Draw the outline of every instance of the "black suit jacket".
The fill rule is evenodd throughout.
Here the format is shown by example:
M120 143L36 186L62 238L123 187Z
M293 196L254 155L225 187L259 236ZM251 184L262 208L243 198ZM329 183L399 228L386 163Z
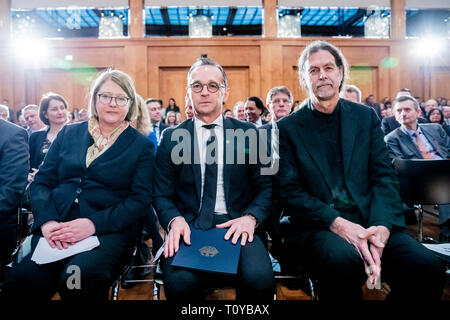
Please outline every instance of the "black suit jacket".
M381 127L384 133L384 135L387 135L394 130L399 127L400 127L400 123L395 119L395 116L390 116L392 117L383 118L381 122ZM418 120L419 123L428 123L428 122L425 118L419 117Z
M406 159L424 159L417 147L408 134L404 132L401 128L397 128L385 137L385 141L387 145L391 159L399 158ZM420 127L423 133L436 151L438 155L444 159L450 159L450 138L440 124L433 124L419 124Z
M9 254L14 247L15 241L15 227L17 223L17 211L20 200L27 184L27 179L29 167L28 136L25 130L9 122L0 119L0 259Z
M344 177L348 191L363 215L363 226L383 225L390 229L394 226L405 227L398 187L398 182L391 166L380 125L380 120L372 108L340 99L341 125L341 140ZM334 207L331 189L330 172L323 147L314 123L312 113L307 105L296 112L277 122L280 136L280 169L277 176L280 186L280 193L285 215L289 216L290 222L294 227L294 237L299 234L299 229L305 230L328 229L331 224L340 214Z
M88 121L79 123L67 125L63 127L54 141L31 186L31 207L35 218L32 231L38 231L41 225L51 220L62 221L68 221L79 217L71 217L74 200L78 197L81 217L88 218L94 223L97 235L122 231L129 232L131 228L143 214L150 211L152 191L153 143L130 126L119 136L113 145L86 168L86 156L88 147L93 144L93 140L88 130Z
M197 217L200 208L201 184L201 169L200 164L194 164L194 153L198 153L197 139L195 133L194 119L189 119L175 127L166 128L156 154L154 184L154 207L158 215L161 225L167 230L169 222L177 216L183 216L189 224ZM256 217L260 224L268 217L271 204L271 181L269 176L260 175L261 163L250 164L247 150L255 151L258 146L238 143L236 138L232 141L226 141L226 129L241 129L245 132L257 134L256 127L252 124L224 116L223 122L224 128L224 159L227 159L227 144L234 143L233 156L235 160L233 164L224 164L223 172L225 199L228 213L234 218L238 218L245 213L249 213ZM186 152L190 153L187 163L182 162L178 164L174 163L171 158L172 151L177 145L180 134L186 136ZM238 153L245 155L245 164L237 164L236 158ZM180 155L184 155L184 151L181 151Z
M46 138L46 136L50 128L49 127L45 130L42 130L34 132L30 135L29 139L30 161L30 169L33 168L38 169L41 162L40 156L42 145Z

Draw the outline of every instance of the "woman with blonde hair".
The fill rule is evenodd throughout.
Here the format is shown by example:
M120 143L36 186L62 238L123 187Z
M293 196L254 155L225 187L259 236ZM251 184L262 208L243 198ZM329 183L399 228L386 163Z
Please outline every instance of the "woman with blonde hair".
M124 259L128 259L136 239L138 220L151 209L152 191L152 177L154 150L152 143L129 124L134 119L137 107L134 83L128 75L118 70L109 69L99 75L93 84L90 94L89 110L91 115L89 121L64 126L53 143L31 186L31 208L34 215L34 223L31 231L32 235L27 238L19 254L23 259L14 264L7 282L0 292L0 296L17 299L51 299L56 291L64 299L107 300L110 287L120 272ZM38 244L52 248L58 256L70 247L76 246L88 238L98 244L94 249L62 257L56 261L35 261L33 254ZM77 286L69 285L77 269Z
M169 126L170 127L177 125L176 112L174 111L169 111L166 115L166 117L165 124Z

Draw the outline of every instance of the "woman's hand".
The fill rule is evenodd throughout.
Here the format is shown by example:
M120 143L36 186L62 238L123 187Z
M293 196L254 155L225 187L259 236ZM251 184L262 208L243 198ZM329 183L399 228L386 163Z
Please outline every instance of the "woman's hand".
M94 234L95 232L95 226L93 222L89 219L85 218L80 218L68 222L60 223L60 227L51 231L49 235L49 238L54 241L60 241L69 243L73 244L86 238Z
M57 241L51 239L51 235L52 233L57 231L61 228L61 224L58 222L53 220L47 222L41 226L41 231L44 237L47 241L52 249L56 247L60 250L65 249L67 249L69 245L67 242Z

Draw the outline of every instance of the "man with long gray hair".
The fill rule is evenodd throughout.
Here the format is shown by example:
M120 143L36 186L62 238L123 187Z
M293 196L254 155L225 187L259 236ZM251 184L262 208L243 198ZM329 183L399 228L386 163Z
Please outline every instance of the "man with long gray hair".
M397 181L391 165L380 126L380 120L373 109L340 98L339 94L346 79L348 68L345 58L339 49L326 41L314 41L305 48L297 63L301 83L308 93L309 99L304 107L278 122L280 138L280 168L278 172L281 202L290 223L284 234L285 242L292 254L301 256L301 263L319 283L320 300L334 300L339 299L362 300L362 287L366 281L369 288L380 287L380 276L391 288L390 299L440 299L444 283L444 272L440 261L432 252L407 235Z

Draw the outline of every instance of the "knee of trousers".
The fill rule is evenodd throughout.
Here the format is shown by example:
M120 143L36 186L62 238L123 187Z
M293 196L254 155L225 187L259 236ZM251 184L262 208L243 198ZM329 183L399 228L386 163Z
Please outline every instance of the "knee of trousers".
M185 298L195 296L200 290L198 281L189 271L185 270L177 270L168 273L164 273L164 289L166 297L170 299L176 299L179 297Z
M65 295L69 296L76 295L82 293L89 295L90 292L100 292L109 290L109 288L113 281L110 270L92 269L94 270L84 269L80 269L78 270L69 270L61 275L59 286L59 291L61 295Z
M367 278L363 261L356 252L346 251L341 251L339 252L327 252L321 263L311 270L313 277L317 277L317 280L326 279L332 279L333 282L340 282L347 283L351 282L360 284L364 284Z

